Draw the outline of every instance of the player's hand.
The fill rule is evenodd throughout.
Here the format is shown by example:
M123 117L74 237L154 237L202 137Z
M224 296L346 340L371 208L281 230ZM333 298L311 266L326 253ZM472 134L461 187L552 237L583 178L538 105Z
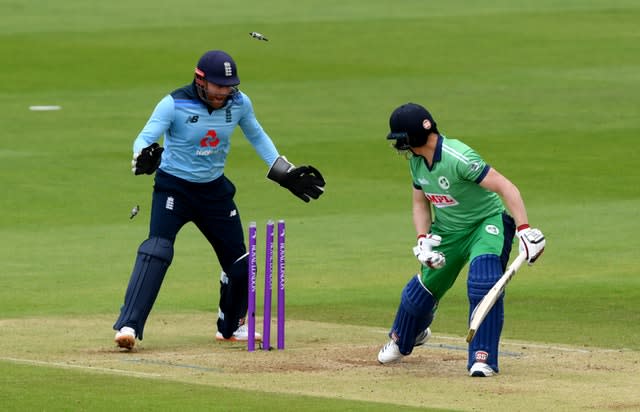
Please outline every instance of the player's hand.
M516 235L519 239L519 252L526 252L526 258L530 266L541 256L545 249L546 241L542 232L538 229L531 229L527 223L518 227Z
M290 190L295 195L304 201L309 202L310 198L317 199L324 193L324 187L326 183L320 172L312 166L300 166L293 169L288 172L285 177L280 183L284 187Z
M165 148L160 147L158 143L154 143L145 148L139 153L134 154L132 162L132 171L135 175L146 174L153 174L159 166L161 161L161 155Z
M441 243L441 237L437 235L428 234L430 235L419 235L417 244L413 249L414 254L421 264L431 268L438 269L442 267L446 264L446 259L444 254L437 251L433 251L433 248L439 246Z
M317 169L310 165L296 167L285 159L285 157L279 156L276 160L269 171L268 178L277 182L282 186L286 188L303 201L308 202L312 199L318 199L324 192L324 187L326 183L322 175Z

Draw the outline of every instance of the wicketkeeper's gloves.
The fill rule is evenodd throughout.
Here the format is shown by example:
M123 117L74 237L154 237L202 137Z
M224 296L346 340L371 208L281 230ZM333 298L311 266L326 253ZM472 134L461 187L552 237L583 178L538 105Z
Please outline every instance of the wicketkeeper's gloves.
M161 155L165 148L160 147L158 143L154 143L145 148L139 153L134 154L132 162L132 170L135 175L146 174L150 175L154 173L159 166L161 161Z
M318 199L324 192L324 187L326 183L320 172L314 167L309 165L296 167L292 164L283 156L279 156L271 167L267 175L269 179L274 181L286 188L303 201L309 202L311 198Z

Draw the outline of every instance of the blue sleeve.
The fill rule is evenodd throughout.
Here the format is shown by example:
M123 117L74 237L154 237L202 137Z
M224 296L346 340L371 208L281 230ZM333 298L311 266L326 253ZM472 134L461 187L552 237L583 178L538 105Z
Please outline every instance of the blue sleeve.
M475 181L479 185L489 172L491 168L488 164L485 164L485 165L482 172L480 174L475 180Z
M173 98L169 95L167 95L157 104L146 124L135 140L133 146L133 152L138 153L144 148L159 140L159 139L169 128L175 117L175 107Z
M243 94L245 110L244 114L239 122L239 125L245 136L255 149L259 155L269 167L273 164L279 155L279 154L273 142L263 129L256 117L250 99L245 95Z

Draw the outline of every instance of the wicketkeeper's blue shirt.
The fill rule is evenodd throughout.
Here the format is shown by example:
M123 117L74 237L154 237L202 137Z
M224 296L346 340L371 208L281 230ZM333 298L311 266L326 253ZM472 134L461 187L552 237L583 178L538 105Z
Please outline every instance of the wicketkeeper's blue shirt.
M268 166L271 166L279 155L277 149L256 118L251 101L247 95L239 91L221 108L209 113L209 109L198 97L194 85L190 84L172 92L158 103L146 124L134 142L133 149L134 153L138 153L144 148L164 137L164 148L160 168L167 173L188 181L201 183L213 181L223 174L225 163L230 149L231 135L238 124L245 136Z

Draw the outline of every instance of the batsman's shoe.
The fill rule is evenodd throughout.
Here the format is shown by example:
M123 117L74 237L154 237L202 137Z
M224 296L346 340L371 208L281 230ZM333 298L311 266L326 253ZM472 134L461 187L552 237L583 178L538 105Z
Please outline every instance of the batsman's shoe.
M134 347L135 343L136 334L134 329L129 327L122 327L116 334L114 340L118 347L130 350Z
M247 342L249 334L248 333L248 327L246 324L242 324L233 334L229 339L225 339L222 334L219 330L216 334L216 340L220 341L239 342ZM262 336L259 332L254 332L255 340L257 342L262 342Z
M405 356L401 353L400 353L398 345L392 340L388 340L390 341L384 345L380 350L378 354L378 359L379 363L384 364L388 364L398 362Z
M414 347L420 346L424 344L428 341L431 336L431 333L430 328L427 328L417 336L415 342Z
M493 376L496 374L492 368L487 364L483 362L475 362L472 366L469 371L469 376L474 377L488 377Z
M378 357L378 361L382 364L394 363L399 361L405 356L400 352L397 344L391 339L379 352ZM419 334L416 338L414 345L414 347L420 346L424 344L428 341L431 336L430 328L427 328Z

